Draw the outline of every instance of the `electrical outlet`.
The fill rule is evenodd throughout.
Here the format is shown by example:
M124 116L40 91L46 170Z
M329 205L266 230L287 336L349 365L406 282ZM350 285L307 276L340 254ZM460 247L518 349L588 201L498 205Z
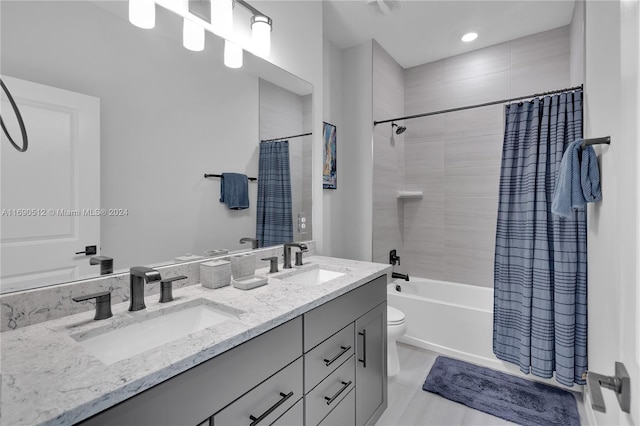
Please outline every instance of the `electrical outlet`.
M307 213L301 212L299 213L298 214L298 233L305 234L303 233L308 233L308 220Z

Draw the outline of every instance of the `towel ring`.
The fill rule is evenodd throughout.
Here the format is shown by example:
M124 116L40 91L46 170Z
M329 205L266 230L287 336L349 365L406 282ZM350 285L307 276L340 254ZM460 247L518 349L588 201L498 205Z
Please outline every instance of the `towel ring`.
M0 78L0 84L3 90L6 94L12 107L18 121L20 128L22 138L23 146L21 147L17 145L11 136L6 128L0 114L0 124L3 131L9 140L9 141L14 147L14 148L20 152L25 152L28 147L28 139L26 130L24 122L21 115L18 107L8 89L2 80Z

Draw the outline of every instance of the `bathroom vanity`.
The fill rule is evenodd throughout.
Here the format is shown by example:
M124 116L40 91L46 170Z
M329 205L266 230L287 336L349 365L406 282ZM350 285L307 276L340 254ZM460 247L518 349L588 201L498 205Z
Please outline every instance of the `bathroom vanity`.
M115 424L192 425L274 424L279 425L362 425L375 423L386 407L386 286L389 267L384 265L315 256L306 259L304 268L271 275L268 285L247 292L230 287L213 290L196 285L178 289L175 302L159 305L155 295L146 299L148 317L168 308L206 304L227 312L229 320L120 361L104 364L82 347L85 336L96 336L130 323L140 312L127 313L123 304L114 306L114 318L103 321L91 321L92 313L87 312L3 333L3 371L2 424L58 424L111 425ZM322 275L317 271L333 271L326 282L313 282L309 277ZM42 353L44 347L52 348L52 341L57 339L56 352ZM28 353L38 354L29 360L19 356Z

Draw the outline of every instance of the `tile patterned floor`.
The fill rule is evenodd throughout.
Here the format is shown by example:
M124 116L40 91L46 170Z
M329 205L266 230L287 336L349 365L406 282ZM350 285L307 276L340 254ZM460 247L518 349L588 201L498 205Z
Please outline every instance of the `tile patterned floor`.
M454 425L467 426L484 426L515 425L513 423L451 401L435 394L423 391L422 386L432 366L439 354L434 352L398 343L398 348L401 370L396 376L389 378L388 389L388 407L375 426L419 426L423 425L436 426ZM577 401L579 414L583 425L588 425L581 397L578 393Z

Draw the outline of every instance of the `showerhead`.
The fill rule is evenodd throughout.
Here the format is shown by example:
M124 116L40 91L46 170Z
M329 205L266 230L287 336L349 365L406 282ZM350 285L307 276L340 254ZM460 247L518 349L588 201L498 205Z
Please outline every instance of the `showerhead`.
M406 127L404 126L400 126L394 123L392 123L392 130L394 126L398 128L395 131L396 134L399 135L405 132L406 131Z

